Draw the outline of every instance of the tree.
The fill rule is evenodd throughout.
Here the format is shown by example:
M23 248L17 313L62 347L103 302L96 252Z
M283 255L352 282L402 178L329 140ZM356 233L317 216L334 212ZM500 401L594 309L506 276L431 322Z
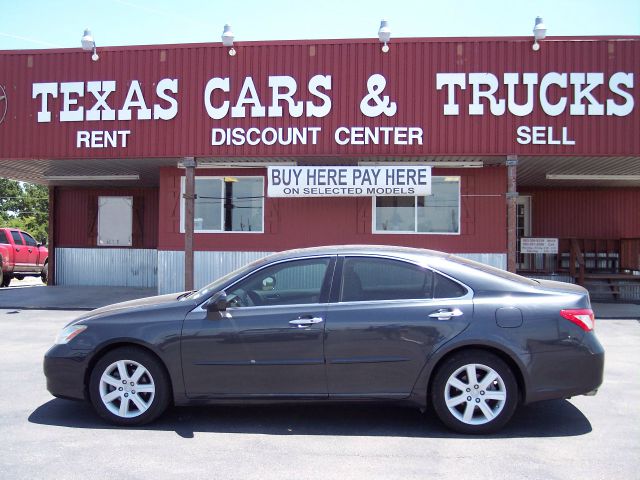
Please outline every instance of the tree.
M48 236L48 190L46 186L30 184L7 179L0 178L0 226L18 228L26 231L39 241L44 241Z

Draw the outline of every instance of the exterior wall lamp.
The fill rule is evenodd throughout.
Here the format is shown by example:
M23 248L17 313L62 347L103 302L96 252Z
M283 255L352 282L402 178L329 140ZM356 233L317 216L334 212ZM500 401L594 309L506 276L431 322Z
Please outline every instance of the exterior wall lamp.
M381 48L382 52L387 53L389 50L388 42L390 41L391 31L388 25L388 21L382 19L378 33L379 41L384 44Z
M98 61L99 57L96 50L96 45L92 35L89 29L85 29L81 40L82 48L83 50L93 52L91 57L94 62Z
M231 57L236 55L236 51L233 46L234 35L231 29L230 25L226 24L224 27L223 32L221 38L224 47L229 47L228 53Z
M545 39L547 30L546 26L544 25L542 17L538 16L535 21L535 25L533 29L534 39L534 43L531 48L535 51L537 51L540 49L540 45L538 42Z

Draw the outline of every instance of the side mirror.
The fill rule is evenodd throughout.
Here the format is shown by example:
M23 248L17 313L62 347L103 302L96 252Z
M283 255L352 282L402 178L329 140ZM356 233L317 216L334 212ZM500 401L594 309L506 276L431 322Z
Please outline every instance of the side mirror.
M227 300L227 296L225 292L221 291L222 292L218 292L211 297L206 306L207 312L219 312L226 311L228 304Z

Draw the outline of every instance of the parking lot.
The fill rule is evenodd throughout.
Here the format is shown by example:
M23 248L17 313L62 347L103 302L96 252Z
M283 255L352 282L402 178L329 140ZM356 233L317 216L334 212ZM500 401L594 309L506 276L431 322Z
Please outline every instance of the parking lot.
M88 404L55 399L47 392L41 366L43 354L51 344L58 330L78 313L66 311L0 310L0 376L2 383L0 401L0 470L3 478L177 478L269 479L274 478L406 479L413 478L529 478L560 479L637 478L640 461L640 323L635 320L601 320L595 328L607 351L605 382L597 396L545 402L520 409L509 426L497 436L469 438L447 432L430 413L423 414L413 409L379 406L307 406L174 408L153 425L126 429L109 427L96 417Z

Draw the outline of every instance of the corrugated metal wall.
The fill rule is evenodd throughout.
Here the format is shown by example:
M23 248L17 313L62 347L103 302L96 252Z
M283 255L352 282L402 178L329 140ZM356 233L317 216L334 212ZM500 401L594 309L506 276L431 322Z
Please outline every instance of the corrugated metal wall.
M195 266L194 279L195 288L199 288L230 272L251 262L270 254L272 252L195 252L194 259ZM177 292L184 290L184 251L158 251L158 294ZM506 254L486 254L466 253L460 256L491 265L502 269L506 269Z
M593 188L585 189L528 189L519 193L532 196L532 237L577 238L640 238L640 188L599 189Z
M210 252L198 251L194 253L194 285L196 289L200 288L220 277L255 260L270 254L271 252ZM158 251L158 294L184 291L184 251Z
M87 286L118 286L152 288L156 287L158 274L157 261L158 256L156 249L104 248L55 248L55 265L56 285Z
M97 200L99 196L132 196L134 200L134 233L140 232L139 239L134 235L134 248L147 248L156 249L158 242L158 188L114 188L104 189L75 187L56 187L55 211L56 224L55 233L55 247L97 247ZM136 212L139 207L142 214L142 219L138 218Z
M535 91L535 107L530 115L519 117L508 112L498 117L488 113L488 100L483 100L485 114L469 116L468 107L473 93L468 81L465 89L455 88L460 115L445 116L442 111L449 92L436 87L436 73L461 72L491 73L499 79L498 99L508 96L502 78L505 72L538 73L539 81L547 72L603 72L605 84L592 91L598 102L605 105L608 98L622 104L622 96L609 92L608 77L617 72L637 72L640 61L640 38L598 38L546 39L539 53L531 50L532 37L498 39L393 39L389 53L381 53L378 39L236 43L237 56L228 56L227 49L218 44L100 48L100 60L92 63L81 49L0 52L0 70L11 110L0 130L0 158L77 158L76 134L77 130L131 130L125 152L128 158L200 156L353 155L463 155L548 154L637 155L640 150L640 88L623 88L633 96L636 107L629 116L594 115L588 116L570 115L568 106L561 115L551 117L540 108L538 87ZM155 120L59 122L57 117L64 95L48 99L53 118L48 124L35 121L41 100L32 98L33 82L116 81L117 89L107 100L114 110L122 107L132 80L139 80L147 106L166 105L156 94L156 84L163 78L178 79L178 115L169 121ZM232 118L230 114L220 120L212 120L205 111L204 90L209 78L230 78L230 93L217 92L213 95L215 107L228 99L234 106L246 76L251 76L262 105L270 106L272 94L267 78L271 75L293 76L297 83L296 101L322 102L309 93L308 80L316 74L332 75L332 111L323 118L306 117L306 113L296 118L285 112L284 117ZM311 126L322 128L316 144L280 145L211 146L211 128L292 127L302 128ZM341 126L418 126L424 128L423 145L364 145L352 144L341 146L334 139L334 131ZM385 89L373 97L372 104L385 95L398 106L395 116L364 117L358 106L368 93L367 80L374 74L383 74L387 81ZM517 126L553 126L556 139L565 125L575 145L520 144L515 140ZM123 156L123 147L92 148L94 158L118 158ZM552 86L552 103L562 95L573 100L574 89ZM92 94L78 98L78 106L88 110L94 103ZM525 103L526 89L521 83L516 94L518 103Z
M294 248L338 244L384 244L434 249L450 252L474 252L501 253L506 252L506 169L501 166L469 169L433 169L433 175L448 175L461 176L461 235L415 234L372 234L372 201L370 197L354 198L295 198L289 199L265 198L265 233L196 233L194 237L195 249L213 251L278 251ZM162 250L176 250L184 248L184 239L180 231L180 177L185 172L172 168L161 169L160 191L160 234L158 248ZM197 175L220 175L242 176L264 175L264 170L256 169L239 170L225 169L214 170L198 169Z

